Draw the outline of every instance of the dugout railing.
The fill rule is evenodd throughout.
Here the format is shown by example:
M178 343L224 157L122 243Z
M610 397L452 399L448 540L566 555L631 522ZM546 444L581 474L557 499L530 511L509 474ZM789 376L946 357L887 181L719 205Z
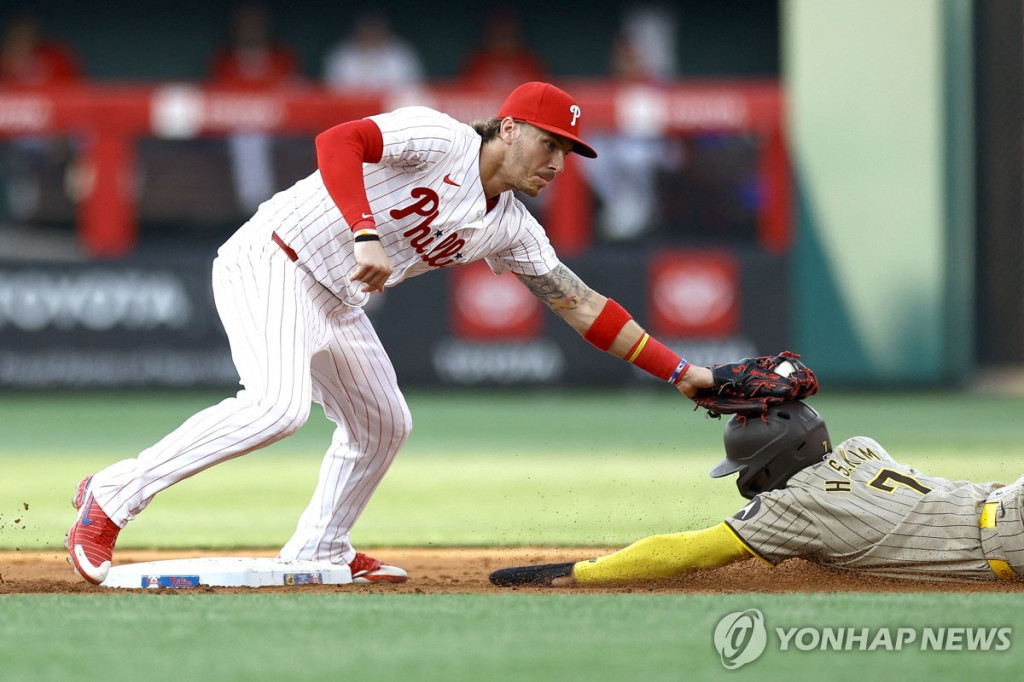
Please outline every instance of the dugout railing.
M504 92L470 90L440 83L418 91L385 94L340 94L309 87L257 92L218 90L187 83L104 84L40 91L0 91L0 139L66 137L75 140L77 156L73 190L75 234L82 250L88 257L115 258L131 254L139 238L138 188L135 180L138 142L143 139L185 140L245 133L311 136L337 123L409 104L426 104L467 122L492 115L500 106ZM647 137L716 133L748 135L759 137L756 242L769 253L786 252L791 240L791 191L783 122L783 97L776 81L682 82L664 85L620 84L601 81L559 82L576 96L584 113L585 133ZM593 239L593 200L578 164L569 164L563 177L553 185L541 219L558 249L567 256L584 252Z

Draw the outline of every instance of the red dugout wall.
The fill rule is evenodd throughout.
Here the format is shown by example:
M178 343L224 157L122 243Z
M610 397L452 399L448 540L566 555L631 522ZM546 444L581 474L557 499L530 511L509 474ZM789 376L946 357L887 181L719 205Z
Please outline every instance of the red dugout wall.
M118 85L79 87L41 92L0 92L0 137L69 136L80 140L82 157L77 176L77 235L87 255L114 259L131 253L138 238L138 218L134 185L137 140L144 137L182 139L245 132L312 135L337 123L412 103L429 105L464 121L491 116L500 106L504 92L475 91L437 86L424 91L386 96L339 95L311 87L251 94L182 85ZM713 132L751 134L763 139L759 173L765 199L756 233L761 247L771 253L782 253L790 246L790 198L788 164L782 125L784 107L777 82L701 82L660 86L611 84L599 81L559 82L577 97L584 112L586 134L623 133L678 135ZM555 184L542 221L562 255L582 254L592 242L589 190L576 164L569 164L565 175Z

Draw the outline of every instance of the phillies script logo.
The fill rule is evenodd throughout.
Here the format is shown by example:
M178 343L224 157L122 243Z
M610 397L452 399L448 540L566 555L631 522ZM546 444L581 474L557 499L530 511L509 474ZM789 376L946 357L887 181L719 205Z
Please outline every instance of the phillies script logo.
M435 245L435 237L430 226L439 214L438 208L439 200L437 193L428 188L417 187L411 190L411 197L416 201L406 207L390 210L390 216L397 221L415 215L423 217L423 222L403 232L403 236L409 239L412 246L424 262L433 267L445 267L463 258L460 251L466 242L455 233L451 233Z

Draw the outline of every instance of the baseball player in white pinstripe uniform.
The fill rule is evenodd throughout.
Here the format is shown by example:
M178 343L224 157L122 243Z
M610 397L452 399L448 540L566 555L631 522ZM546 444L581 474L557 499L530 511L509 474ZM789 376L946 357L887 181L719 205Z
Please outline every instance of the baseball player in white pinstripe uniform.
M362 308L372 294L428 271L484 259L496 273L512 271L529 289L592 344L669 382L687 397L715 383L709 368L694 367L647 334L618 303L592 290L559 261L544 232L509 189L536 197L564 168L568 154L597 155L579 136L585 113L569 94L547 83L525 83L510 94L495 119L469 126L428 108L412 107L335 126L316 137L318 171L270 199L221 247L213 266L213 291L243 388L237 395L199 413L137 457L122 460L80 482L74 500L78 515L68 534L69 560L84 579L100 584L109 570L117 534L162 490L217 463L240 456L290 435L307 420L312 402L319 403L336 427L313 497L279 556L283 559L349 564L356 582L404 581L405 571L354 551L348 533L411 431L411 419L391 363Z
M503 569L492 574L491 581L500 585L592 585L668 579L754 557L773 565L790 558L804 558L827 566L880 576L927 580L995 580L1024 575L1024 519L1022 515L1023 477L1010 485L949 480L927 475L896 462L879 443L868 437L852 437L832 448L824 420L813 408L797 400L769 408L765 418L734 416L727 425L725 439L726 458L710 472L714 478L738 473L737 488L750 502L730 519L705 530L647 537L618 552L587 561Z

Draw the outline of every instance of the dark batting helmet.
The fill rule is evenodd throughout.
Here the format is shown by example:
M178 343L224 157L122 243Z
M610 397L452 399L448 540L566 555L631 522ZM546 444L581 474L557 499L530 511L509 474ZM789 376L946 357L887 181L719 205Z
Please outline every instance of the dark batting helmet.
M726 425L724 440L726 458L713 468L709 475L716 478L739 472L737 487L741 495L750 500L759 493L783 487L794 474L806 467L819 462L832 449L825 421L814 409L801 401L787 401L769 408L763 419L757 415L734 415Z

